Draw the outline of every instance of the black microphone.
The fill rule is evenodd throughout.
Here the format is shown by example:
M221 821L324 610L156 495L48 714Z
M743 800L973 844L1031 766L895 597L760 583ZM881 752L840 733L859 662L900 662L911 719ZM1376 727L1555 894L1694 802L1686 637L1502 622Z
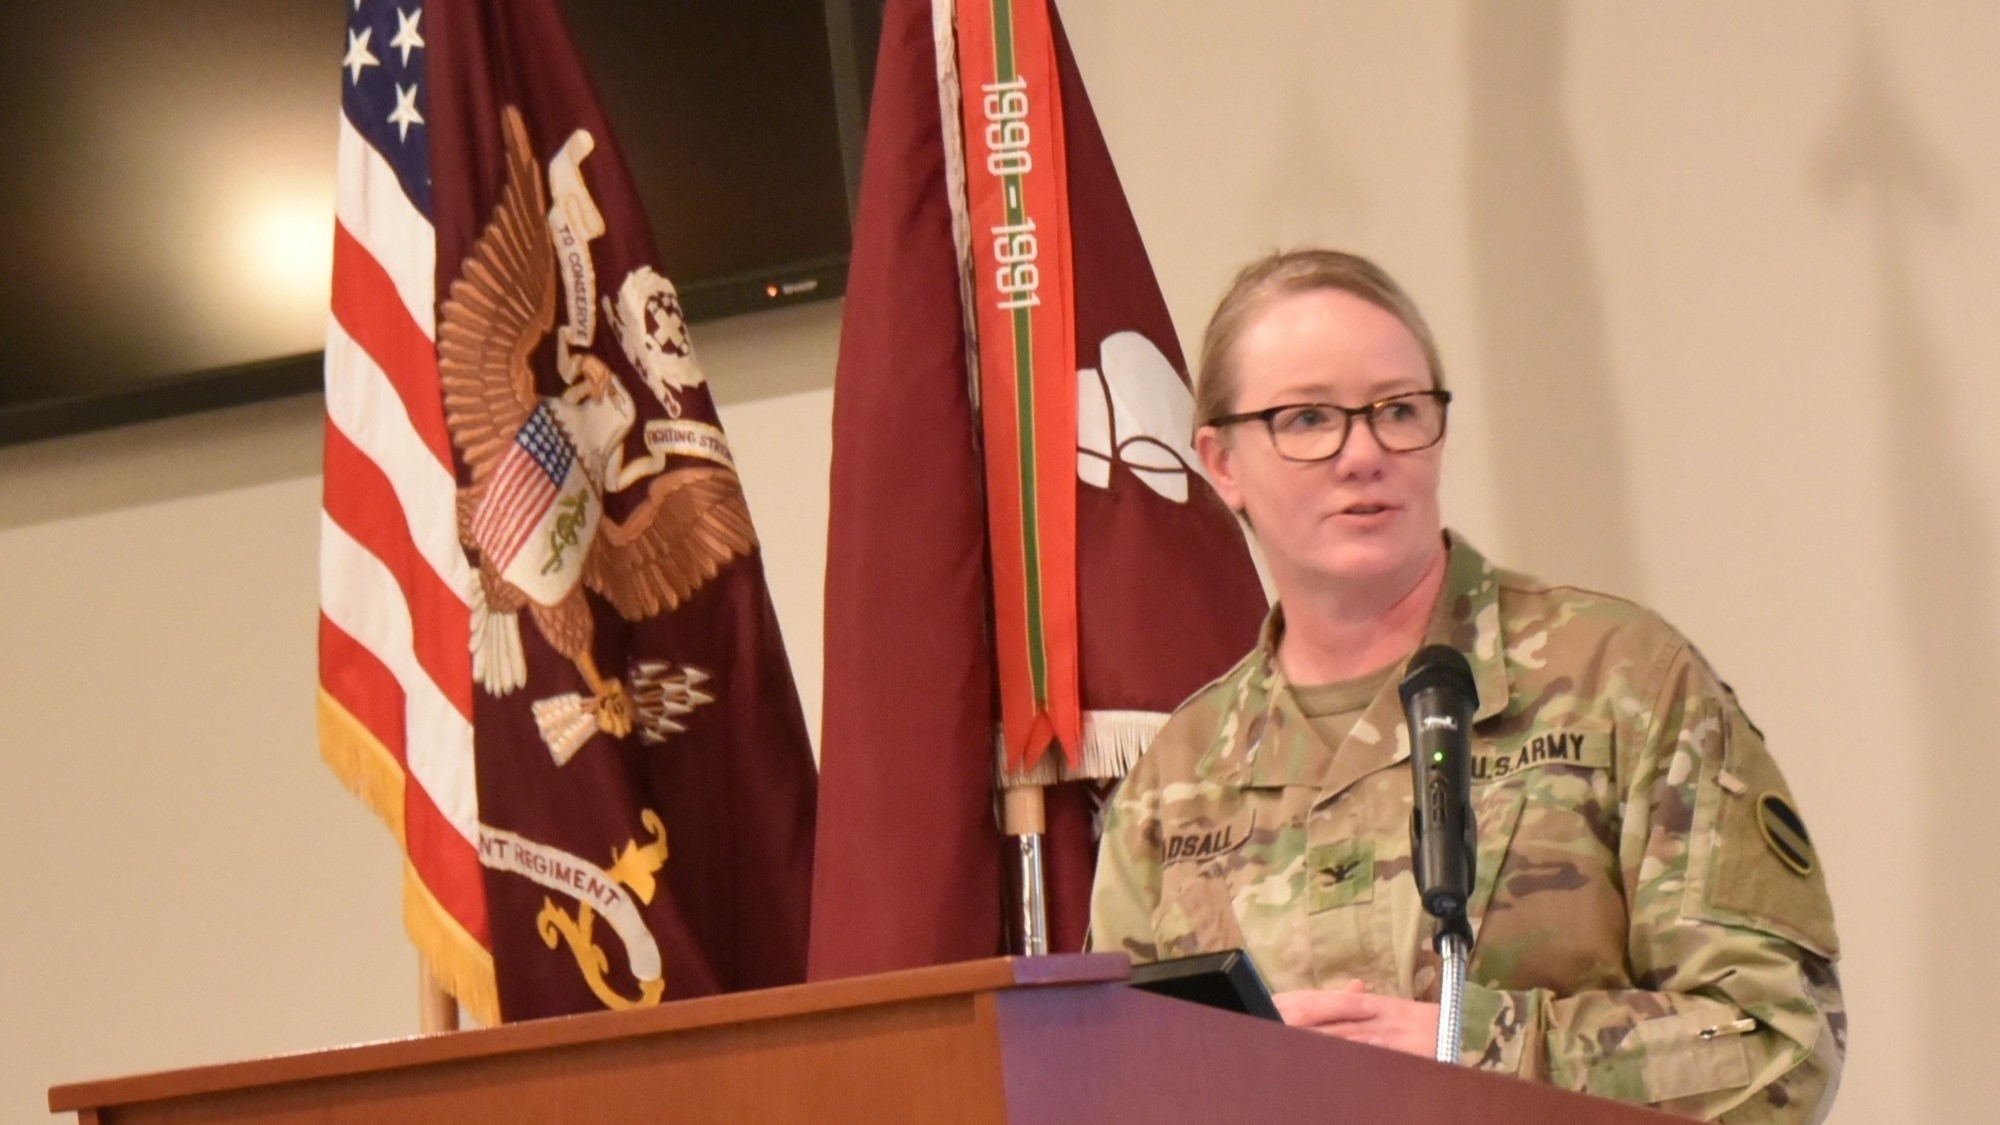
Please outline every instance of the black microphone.
M1477 691L1466 657L1447 645L1430 645L1419 651L1412 659L1399 688L1409 732L1415 802L1411 821L1411 844L1415 876L1426 911L1438 919L1438 940L1453 932L1471 941L1467 910L1476 873L1476 825L1470 797L1470 751L1472 719L1476 710Z

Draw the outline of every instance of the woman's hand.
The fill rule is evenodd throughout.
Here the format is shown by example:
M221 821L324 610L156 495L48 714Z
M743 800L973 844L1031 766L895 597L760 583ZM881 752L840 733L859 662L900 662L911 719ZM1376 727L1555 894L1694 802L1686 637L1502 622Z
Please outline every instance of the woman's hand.
M1310 1029L1357 1042L1393 1049L1428 1058L1435 1058L1440 1009L1438 1005L1367 992L1363 982L1354 979L1341 988L1297 990L1278 993L1273 999L1286 1024Z

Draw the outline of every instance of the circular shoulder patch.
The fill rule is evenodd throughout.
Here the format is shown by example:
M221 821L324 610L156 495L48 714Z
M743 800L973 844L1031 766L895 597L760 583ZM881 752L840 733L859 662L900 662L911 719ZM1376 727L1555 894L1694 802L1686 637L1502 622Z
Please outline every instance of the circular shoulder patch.
M1815 853L1801 817L1785 798L1774 792L1766 792L1757 802L1758 825L1765 842L1784 865L1801 876L1809 875L1815 867Z

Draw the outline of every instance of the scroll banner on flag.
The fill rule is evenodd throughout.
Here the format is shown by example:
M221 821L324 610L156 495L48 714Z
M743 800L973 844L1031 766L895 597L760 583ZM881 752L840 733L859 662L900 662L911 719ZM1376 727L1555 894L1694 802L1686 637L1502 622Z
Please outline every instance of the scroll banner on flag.
M1239 526L1202 476L1191 446L1192 402L1177 337L1061 28L1046 0L888 0L884 12L836 379L826 607L826 672L810 974L824 978L988 956L1008 949L1007 863L995 812L995 783L1047 783L1046 863L1052 951L1081 946L1094 861L1096 804L1180 702L1251 648L1266 603Z
M332 320L329 326L319 711L323 757L395 830L406 854L404 922L436 978L482 1022L651 1005L673 998L796 982L804 976L815 776L804 722L766 588L754 528L673 286L660 266L640 202L553 0L356 1L347 28Z

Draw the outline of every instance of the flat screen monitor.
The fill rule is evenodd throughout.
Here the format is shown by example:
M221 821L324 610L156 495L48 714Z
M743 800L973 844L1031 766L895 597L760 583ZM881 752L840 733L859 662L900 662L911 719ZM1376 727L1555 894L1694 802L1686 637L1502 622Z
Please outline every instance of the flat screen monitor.
M347 0L70 0L0 7L0 147L12 164L0 181L0 241L12 261L0 274L0 444L318 388L328 300L337 126ZM573 35L639 185L665 268L695 320L839 295L844 283L860 83L873 64L855 59L856 34L880 0L769 0L699 3L563 0Z

